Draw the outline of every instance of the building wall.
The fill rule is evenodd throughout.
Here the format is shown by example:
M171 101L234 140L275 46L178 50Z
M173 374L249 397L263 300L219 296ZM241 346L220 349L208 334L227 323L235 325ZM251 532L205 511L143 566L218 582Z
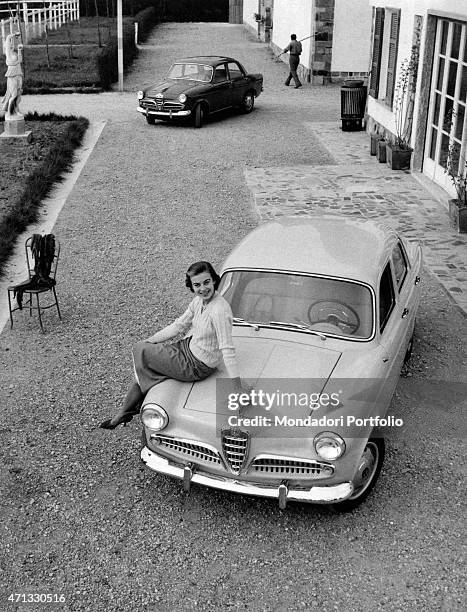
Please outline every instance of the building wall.
M332 57L332 62L331 66L332 76L352 76L354 72L367 74L369 69L371 41L372 15L372 9L367 0L335 0Z
M397 9L401 9L401 15L397 61L398 71L403 60L410 57L411 52L414 20L415 15L421 15L423 19L423 26L421 43L418 84L421 80L423 69L423 62L426 40L426 30L429 10L442 11L447 15L456 16L460 19L467 20L467 0L392 0L387 4L370 0L370 6ZM395 133L395 120L393 111L381 100L376 100L370 96L368 100L368 114L371 118L370 127L375 121L391 132ZM420 96L417 96L414 111L413 131L415 131L418 120L418 116L421 111L420 104ZM381 82L383 91L380 90L379 97L383 98L385 80L382 72ZM387 58L382 56L382 66L387 65ZM385 32L390 24L385 19Z
M236 24L241 24L243 17L243 0L229 0L229 23Z
M302 81L309 79L311 74L312 50L311 40L310 36L314 35L314 8L315 0L274 0L273 13L273 27L271 41L271 46L277 56L290 43L290 35L294 32L297 36L297 41L307 37L307 40L302 41L302 53L300 66L298 72ZM286 63L288 63L288 54L285 54L280 57Z
M257 33L258 29L257 22L255 21L254 14L258 12L258 0L243 0L243 22L246 27L253 33Z

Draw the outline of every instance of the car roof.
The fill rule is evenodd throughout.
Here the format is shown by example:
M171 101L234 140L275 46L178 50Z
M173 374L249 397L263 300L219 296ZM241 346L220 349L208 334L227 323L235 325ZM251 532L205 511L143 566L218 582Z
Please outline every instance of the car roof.
M200 63L212 66L215 66L220 63L232 61L237 61L232 58L223 56L196 56L192 57L189 57L178 59L173 63L189 62L194 63Z
M381 273L381 269L386 262L398 238L394 230L374 220L333 215L324 215L313 217L281 217L272 222L261 225L243 239L224 262L223 271L233 268L262 268L270 270L284 270L346 278L369 284L376 288Z

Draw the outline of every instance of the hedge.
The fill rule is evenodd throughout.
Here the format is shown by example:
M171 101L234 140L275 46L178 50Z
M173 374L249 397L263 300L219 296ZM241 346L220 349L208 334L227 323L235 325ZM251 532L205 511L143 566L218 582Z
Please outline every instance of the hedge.
M134 26L134 22L138 22L138 36L140 41L144 41L153 27L158 21L155 9L152 6L138 13L134 19L125 19L123 25L123 48L124 68L130 65L137 55L138 51L135 43ZM110 89L111 84L118 80L118 41L117 36L113 35L106 46L100 50L97 56L97 66L100 84L105 89Z

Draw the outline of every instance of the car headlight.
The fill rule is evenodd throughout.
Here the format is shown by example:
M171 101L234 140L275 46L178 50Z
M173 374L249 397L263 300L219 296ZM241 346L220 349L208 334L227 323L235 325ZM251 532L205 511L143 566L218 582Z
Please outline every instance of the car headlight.
M143 409L141 419L144 425L148 428L154 431L160 431L164 429L167 425L169 421L168 415L164 409L160 406L156 404L146 404Z
M140 91L137 92L137 96L138 100L140 100L144 98L144 92L140 90Z
M314 438L314 448L319 457L326 460L334 460L342 456L346 449L344 440L338 435L332 432L322 432Z
M185 103L187 99L187 96L183 93L178 96L178 99L180 103Z

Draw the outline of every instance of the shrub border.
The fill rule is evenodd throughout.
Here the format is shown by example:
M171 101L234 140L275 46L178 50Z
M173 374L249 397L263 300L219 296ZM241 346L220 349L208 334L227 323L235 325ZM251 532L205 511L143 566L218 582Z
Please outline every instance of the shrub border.
M5 264L9 257L19 235L38 219L38 213L43 199L48 196L55 184L63 180L62 173L70 169L73 163L74 151L82 142L85 133L89 125L88 119L84 117L65 116L54 113L40 114L36 112L26 114L25 121L70 121L65 131L53 144L47 155L37 167L28 175L23 192L14 203L10 212L5 215L0 221L0 279L3 275Z

